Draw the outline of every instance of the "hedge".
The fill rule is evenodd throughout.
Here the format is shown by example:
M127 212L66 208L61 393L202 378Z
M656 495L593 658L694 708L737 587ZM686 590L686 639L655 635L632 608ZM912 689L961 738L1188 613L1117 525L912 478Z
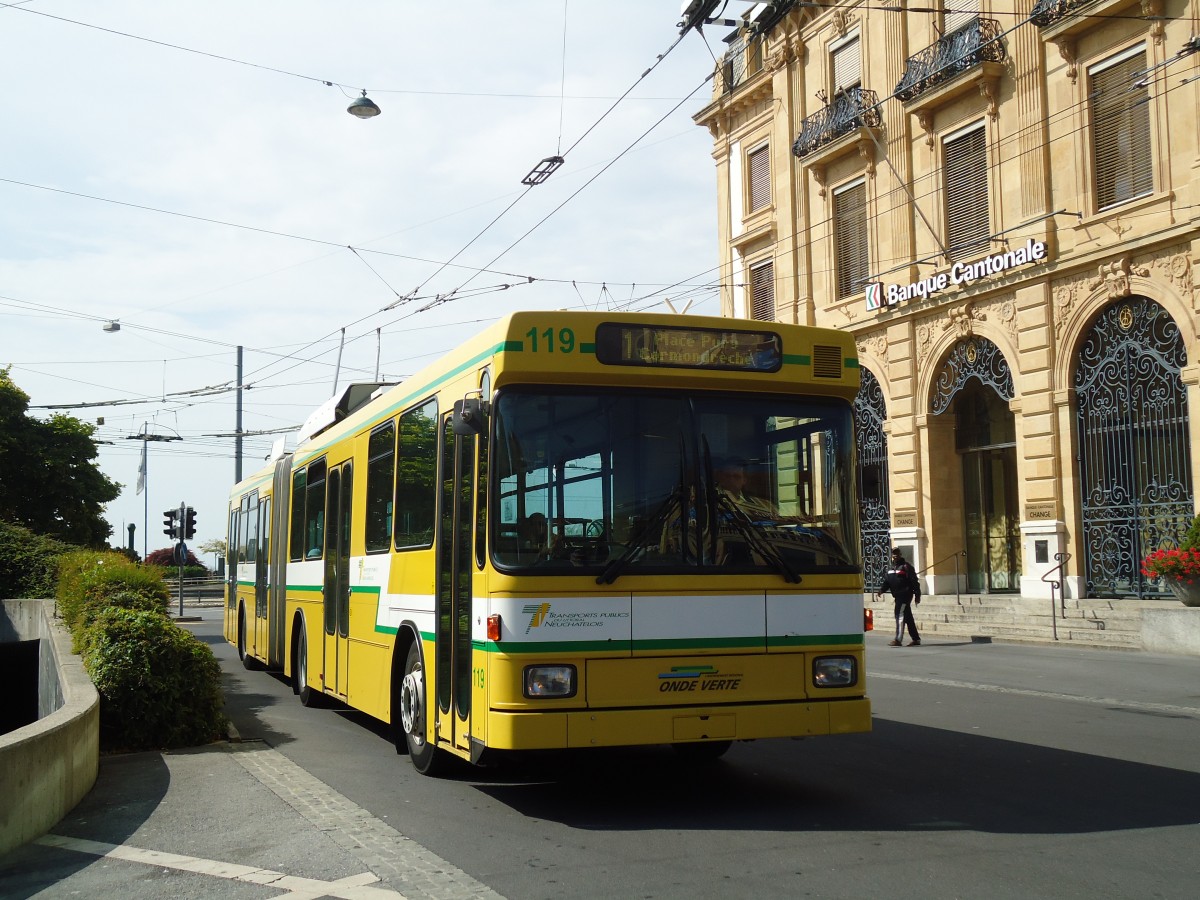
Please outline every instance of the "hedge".
M113 608L98 613L83 639L85 647L84 664L100 696L100 740L103 749L125 751L185 747L207 743L222 737L227 725L220 686L220 668L210 648L159 612Z
M58 612L71 631L76 650L82 655L84 665L100 696L100 738L105 752L174 748L206 743L222 737L227 725L220 685L220 669L211 648L166 616L170 596L159 567L137 565L120 553L79 550L61 555L56 596Z
M71 548L67 545L50 537L38 535L19 525L8 522L0 521L0 598L7 599L30 598L48 598L54 596L58 563L59 558Z

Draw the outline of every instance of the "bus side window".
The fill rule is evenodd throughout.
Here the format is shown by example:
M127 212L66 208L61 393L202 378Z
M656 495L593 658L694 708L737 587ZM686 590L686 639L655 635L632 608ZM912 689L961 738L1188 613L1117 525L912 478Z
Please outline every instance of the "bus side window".
M394 497L396 429L394 421L389 421L371 432L369 440L366 494L365 548L368 553L385 551L389 548L392 531L393 505Z
M305 540L305 502L307 478L307 469L301 469L294 473L292 483L291 517L289 543L289 561L297 562L304 558Z
M305 530L305 559L321 559L324 539L326 480L326 461L322 459L309 464L305 506L306 511Z
M436 468L437 440L437 400L430 400L421 406L404 413L400 418L399 447L398 451L394 524L394 542L397 549L430 547L433 539L437 491Z

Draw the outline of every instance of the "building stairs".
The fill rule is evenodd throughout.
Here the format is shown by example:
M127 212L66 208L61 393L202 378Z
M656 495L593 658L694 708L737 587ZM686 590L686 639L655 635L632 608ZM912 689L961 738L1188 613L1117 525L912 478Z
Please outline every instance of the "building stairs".
M951 595L926 595L914 610L918 629L924 639L951 637L980 641L1070 644L1074 646L1126 650L1143 650L1142 609L1181 609L1177 600L1101 599L1065 599L1033 598L1007 594ZM877 601L867 594L866 607L874 610L875 630L887 633L894 627L892 599L887 594Z

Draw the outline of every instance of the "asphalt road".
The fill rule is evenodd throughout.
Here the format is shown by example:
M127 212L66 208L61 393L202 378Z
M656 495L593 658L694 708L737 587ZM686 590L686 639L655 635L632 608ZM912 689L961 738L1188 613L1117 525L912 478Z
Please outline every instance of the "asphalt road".
M888 648L883 633L869 635L869 690L875 707L873 734L739 744L714 766L686 766L666 748L545 754L493 771L463 767L444 779L423 778L394 750L382 725L346 708L304 709L277 675L243 671L213 622L188 626L213 646L226 671L229 712L246 740L264 742L404 835L504 896L515 898L885 897L890 898L1192 898L1198 891L1200 831L1200 659L1061 647L928 641L921 648Z

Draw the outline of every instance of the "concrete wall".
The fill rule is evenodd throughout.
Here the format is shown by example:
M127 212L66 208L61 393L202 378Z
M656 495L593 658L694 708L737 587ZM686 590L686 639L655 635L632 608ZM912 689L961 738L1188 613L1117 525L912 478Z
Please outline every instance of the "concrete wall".
M44 715L37 722L0 736L0 856L47 831L78 803L97 780L99 754L99 698L77 655L71 653L71 636L52 618L53 602L34 600L5 600L0 618L0 634L11 639L42 639L41 672L45 684L39 685L39 714Z
M1143 649L1150 652L1178 654L1200 656L1200 608L1181 607L1169 609L1151 609L1147 608L1142 610L1142 627Z

